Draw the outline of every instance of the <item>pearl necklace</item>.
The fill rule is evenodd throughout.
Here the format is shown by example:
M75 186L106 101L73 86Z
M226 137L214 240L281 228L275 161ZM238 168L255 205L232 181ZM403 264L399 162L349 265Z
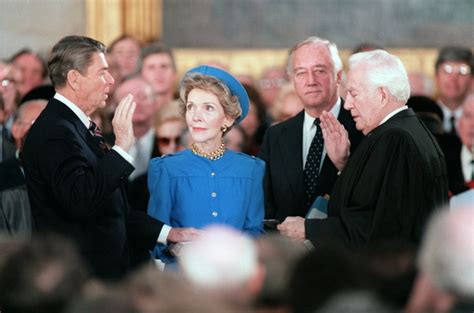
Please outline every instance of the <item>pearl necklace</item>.
M226 148L224 142L222 142L219 148L211 152L207 153L198 148L194 143L191 146L191 150L194 154L208 159L212 161L214 161L220 159L224 154Z

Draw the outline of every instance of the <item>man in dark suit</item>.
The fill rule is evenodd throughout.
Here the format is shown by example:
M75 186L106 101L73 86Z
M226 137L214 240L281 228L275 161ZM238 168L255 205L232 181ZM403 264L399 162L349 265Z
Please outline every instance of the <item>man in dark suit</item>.
M14 139L17 150L14 156L0 163L0 235L6 235L14 237L18 237L29 238L31 234L31 212L30 205L27 193L24 172L20 157L23 142L26 135L32 124L46 106L47 101L40 99L27 101L21 105L15 115L12 130L12 136Z
M440 148L426 127L406 105L410 90L406 71L400 59L382 50L354 54L349 60L348 91L344 107L350 111L358 129L366 136L349 160L342 154L340 163L346 163L334 186L328 206L328 217L324 219L304 219L300 217L288 217L278 228L281 233L300 240L308 239L315 243L327 240L336 240L354 248L364 247L379 240L403 240L417 244L421 238L424 225L432 211L446 204L448 199L448 185L445 161ZM322 118L328 125L326 139L331 142L338 141L341 146L348 145L347 138L334 131L341 125L334 119ZM336 152L333 159L339 159Z
M108 70L108 65L105 58L105 46L96 40L80 36L66 36L53 47L48 66L51 80L57 92L30 130L24 146L24 156L27 184L35 230L39 232L53 232L67 237L77 244L84 259L94 275L106 279L121 278L128 266L127 238L142 242L144 248L152 248L157 242L190 240L199 232L193 229L173 229L136 211L129 211L123 184L133 170L133 158L127 153L134 140L132 118L135 108L133 96L129 95L118 104L112 123L116 140L111 150L107 147L100 132L88 117L97 109L105 106L109 91L114 81Z
M305 216L316 197L321 195L330 194L339 170L339 165L333 163L331 156L335 147L326 145L320 154L318 168L316 174L305 171L312 141L320 130L320 126L314 125L314 121L321 116L323 111L330 112L335 115L345 128L340 130L345 136L349 136L351 144L350 151L354 151L362 137L361 133L357 131L349 112L343 108L343 100L339 97L338 88L341 80L342 70L342 64L336 45L326 40L315 37L309 37L295 46L291 51L288 66L288 72L294 83L296 93L304 106L304 111L292 118L268 129L266 133L259 157L266 162L266 170L264 186L266 218L275 218L282 222L287 216ZM313 189L310 195L306 193L308 181L312 179L310 183ZM344 154L349 157L349 147Z
M463 192L469 189L469 184L473 184L474 180L474 94L470 94L465 100L462 105L463 107L463 111L459 121L459 136L450 135L446 135L438 138L441 147L445 155L448 173L450 191L455 195Z

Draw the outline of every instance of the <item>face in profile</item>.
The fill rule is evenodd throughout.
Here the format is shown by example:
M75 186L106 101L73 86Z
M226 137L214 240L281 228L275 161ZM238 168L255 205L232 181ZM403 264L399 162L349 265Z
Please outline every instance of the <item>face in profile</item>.
M221 129L224 125L229 126L234 122L226 116L223 108L217 96L213 93L199 89L194 89L189 92L186 103L186 111L185 116L188 129L194 143L203 147L209 147L213 149L217 148L220 144L222 139L222 131Z
M379 120L379 114L382 107L380 101L381 97L379 89L372 87L368 84L365 72L368 69L362 65L350 70L348 75L347 92L344 108L350 111L356 125L356 128L361 131L366 135L371 131L378 126Z
M111 87L114 83L114 79L108 71L108 64L103 53L93 53L91 63L85 72L85 74L82 74L78 71L76 71L77 85L77 94L82 106L85 108L85 113L90 115L99 108L105 107L107 98L108 98Z

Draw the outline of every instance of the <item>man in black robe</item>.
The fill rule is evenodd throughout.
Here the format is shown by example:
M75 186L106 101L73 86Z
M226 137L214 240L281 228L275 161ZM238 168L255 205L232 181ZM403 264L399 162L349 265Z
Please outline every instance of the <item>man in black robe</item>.
M350 66L348 77L348 93L344 107L350 111L358 129L362 131L366 136L344 167L340 176L334 186L328 206L328 217L324 219L304 219L300 217L288 217L278 228L281 233L300 240L308 239L314 243L324 240L334 240L342 242L353 248L363 247L379 240L398 239L418 243L422 235L425 222L433 210L447 203L448 199L448 188L446 167L444 157L434 138L411 110L406 105L410 92L406 70L398 58L382 50L354 54L349 60ZM338 136L340 125L332 115L325 111L321 119L325 144L349 145L347 138Z

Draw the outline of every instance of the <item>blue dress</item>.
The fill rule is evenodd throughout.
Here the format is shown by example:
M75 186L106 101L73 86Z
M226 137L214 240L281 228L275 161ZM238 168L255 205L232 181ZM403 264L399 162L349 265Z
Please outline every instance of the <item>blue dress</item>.
M224 224L243 231L251 236L256 236L263 233L264 203L263 194L263 180L265 168L264 161L244 154L226 150L222 158L213 161L194 154L191 150L185 150L178 153L150 160L148 177L148 186L150 193L150 199L148 207L148 214L173 227L189 227L202 228L210 224ZM152 252L153 257L159 258L167 264L175 261L166 251L166 245L158 244Z

